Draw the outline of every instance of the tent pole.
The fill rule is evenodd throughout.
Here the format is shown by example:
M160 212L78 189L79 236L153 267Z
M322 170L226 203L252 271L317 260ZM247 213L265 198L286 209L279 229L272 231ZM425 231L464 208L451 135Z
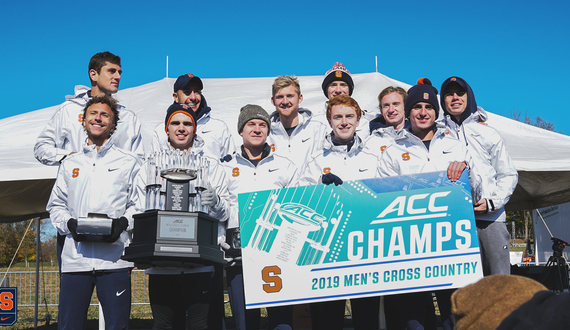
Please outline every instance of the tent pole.
M167 79L169 75L168 68L169 70L168 66L169 66L168 60L168 56L166 56L166 77Z
M378 71L377 56L376 57L375 55L375 60L376 74Z
M35 296L35 300L34 304L35 308L34 319L34 329L38 328L37 327L38 315L38 307L39 285L39 268L40 246L41 242L40 235L40 225L41 221L39 217L35 218L36 222L37 220L36 239L36 275Z

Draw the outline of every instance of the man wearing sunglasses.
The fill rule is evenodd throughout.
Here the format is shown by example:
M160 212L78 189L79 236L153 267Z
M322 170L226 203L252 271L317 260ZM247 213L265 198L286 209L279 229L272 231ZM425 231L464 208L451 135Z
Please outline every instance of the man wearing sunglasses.
M518 179L518 174L507 152L503 139L495 129L485 124L480 124L481 119L486 119L487 115L483 109L477 106L473 91L467 82L461 78L453 76L443 82L441 89L442 96L440 102L445 114L445 122L451 133L465 145L473 161L476 172L481 176L481 199L474 204L474 209L483 266L484 276L498 274L510 274L509 239L509 234L505 224L506 216L504 206L508 201L516 186Z

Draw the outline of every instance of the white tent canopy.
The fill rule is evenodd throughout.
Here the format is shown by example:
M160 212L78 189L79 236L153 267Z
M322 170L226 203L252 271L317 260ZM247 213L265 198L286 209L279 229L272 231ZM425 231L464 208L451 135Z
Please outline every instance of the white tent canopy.
M57 167L41 165L33 156L33 149L37 136L56 111L57 105L0 120L0 222L20 221L36 216L47 217L45 207L57 173ZM500 131L506 141L508 150L519 172L519 184L509 204L510 209L527 209L552 205L570 200L570 137L540 129L493 114L489 114L488 124ZM239 110L245 104L258 104L270 112L275 110L270 101L273 77L259 78L205 79L203 93L212 111L212 116L226 122L239 146L241 140L236 129ZM153 128L164 120L165 111L172 102L172 88L175 78L165 78L155 82L119 91L115 96L122 104L136 113L142 125L145 150L150 150ZM353 96L363 108L377 113L377 96L383 88L393 85L407 89L411 86L377 73L353 74L355 87ZM323 76L303 76L299 78L304 99L302 106L310 109L321 110L326 100L321 88Z

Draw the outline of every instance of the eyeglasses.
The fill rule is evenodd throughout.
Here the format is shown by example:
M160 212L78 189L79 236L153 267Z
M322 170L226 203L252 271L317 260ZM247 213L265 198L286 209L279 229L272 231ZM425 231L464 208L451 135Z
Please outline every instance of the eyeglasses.
M446 98L450 96L453 96L455 94L459 97L461 97L465 95L466 93L466 91L458 91L456 92L450 92L445 94L445 96Z

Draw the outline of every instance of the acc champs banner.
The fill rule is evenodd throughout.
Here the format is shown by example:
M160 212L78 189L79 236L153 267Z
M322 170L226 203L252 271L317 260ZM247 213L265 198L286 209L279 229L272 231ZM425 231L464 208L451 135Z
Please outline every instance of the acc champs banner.
M247 193L238 195L246 304L246 308L254 308L363 297L457 288L474 282L483 277L467 171L456 183L449 182L446 172L439 172L346 182L339 186L329 185L306 186Z

